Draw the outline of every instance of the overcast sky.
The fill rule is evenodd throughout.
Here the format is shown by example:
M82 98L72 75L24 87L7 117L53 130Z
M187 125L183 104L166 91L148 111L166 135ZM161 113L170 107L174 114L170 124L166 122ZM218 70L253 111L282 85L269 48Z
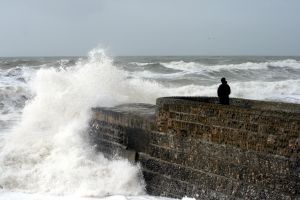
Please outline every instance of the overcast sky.
M300 55L300 0L0 0L0 56L55 56L86 55L89 50L100 45L106 48L114 55Z

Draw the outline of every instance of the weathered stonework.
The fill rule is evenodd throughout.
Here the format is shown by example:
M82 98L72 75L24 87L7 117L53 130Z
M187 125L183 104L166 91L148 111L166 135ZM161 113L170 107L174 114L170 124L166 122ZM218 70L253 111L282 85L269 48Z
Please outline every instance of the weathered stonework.
M240 99L231 99L230 106L218 104L217 98L203 97L169 97L158 99L156 106L145 104L131 104L123 105L112 108L93 108L93 117L90 123L90 136L97 149L109 157L118 155L140 162L147 185L147 190L149 194L173 197L182 197L186 195L201 199L300 199L300 104L268 102Z

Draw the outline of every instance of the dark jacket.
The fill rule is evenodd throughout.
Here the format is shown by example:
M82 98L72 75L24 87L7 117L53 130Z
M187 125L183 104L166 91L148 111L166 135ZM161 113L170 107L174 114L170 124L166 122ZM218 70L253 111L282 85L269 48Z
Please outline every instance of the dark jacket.
M221 104L229 105L229 96L231 92L229 85L226 83L222 83L219 87L217 92L218 94L219 100Z

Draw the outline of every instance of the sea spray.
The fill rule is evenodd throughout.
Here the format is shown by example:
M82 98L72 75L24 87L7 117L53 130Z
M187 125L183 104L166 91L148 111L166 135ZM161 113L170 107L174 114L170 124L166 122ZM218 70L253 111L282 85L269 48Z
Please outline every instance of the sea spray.
M182 95L193 96L215 96L221 76L225 76L232 89L231 97L238 97L265 100L295 102L300 104L300 74L299 70L300 58L267 58L257 57L253 58L229 57L220 58L212 57L203 58L177 57L123 57L114 61L105 55L102 50L96 49L90 52L88 58L0 58L0 126L0 156L0 183L4 188L1 194L1 198L14 199L40 199L46 197L50 194L62 194L58 198L75 199L72 195L81 196L103 196L116 194L131 195L139 195L144 193L144 183L140 176L139 166L135 166L123 160L109 161L100 154L96 154L93 149L86 141L86 130L90 115L90 108L98 106L112 106L124 103L138 102L154 104L157 97ZM149 199L154 197L137 196L137 199ZM133 199L127 196L121 196L121 199ZM7 132L18 121L11 131ZM49 199L57 199L50 195ZM23 109L26 100L26 105Z
M111 106L121 103L133 101L152 101L157 96L150 96L159 93L155 88L161 88L156 84L139 80L128 80L125 72L118 69L112 64L112 60L105 56L103 50L92 50L87 62L79 61L75 66L63 68L45 68L39 69L30 84L34 96L24 108L20 123L9 133L1 143L0 152L0 184L5 190L32 193L71 194L76 194L86 196L102 196L118 194L129 195L144 194L144 183L141 177L139 166L133 165L124 160L117 160L109 161L100 154L96 154L93 148L88 145L86 137L86 131L90 114L90 108L96 106ZM154 91L144 91L145 85L153 87Z

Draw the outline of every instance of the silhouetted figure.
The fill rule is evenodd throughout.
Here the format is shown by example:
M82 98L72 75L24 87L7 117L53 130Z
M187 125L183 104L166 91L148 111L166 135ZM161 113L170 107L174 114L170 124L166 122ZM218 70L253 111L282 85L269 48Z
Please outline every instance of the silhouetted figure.
M229 105L229 96L231 92L229 85L228 86L227 82L225 78L222 78L221 80L222 84L219 87L217 92L218 94L220 104L227 105Z

